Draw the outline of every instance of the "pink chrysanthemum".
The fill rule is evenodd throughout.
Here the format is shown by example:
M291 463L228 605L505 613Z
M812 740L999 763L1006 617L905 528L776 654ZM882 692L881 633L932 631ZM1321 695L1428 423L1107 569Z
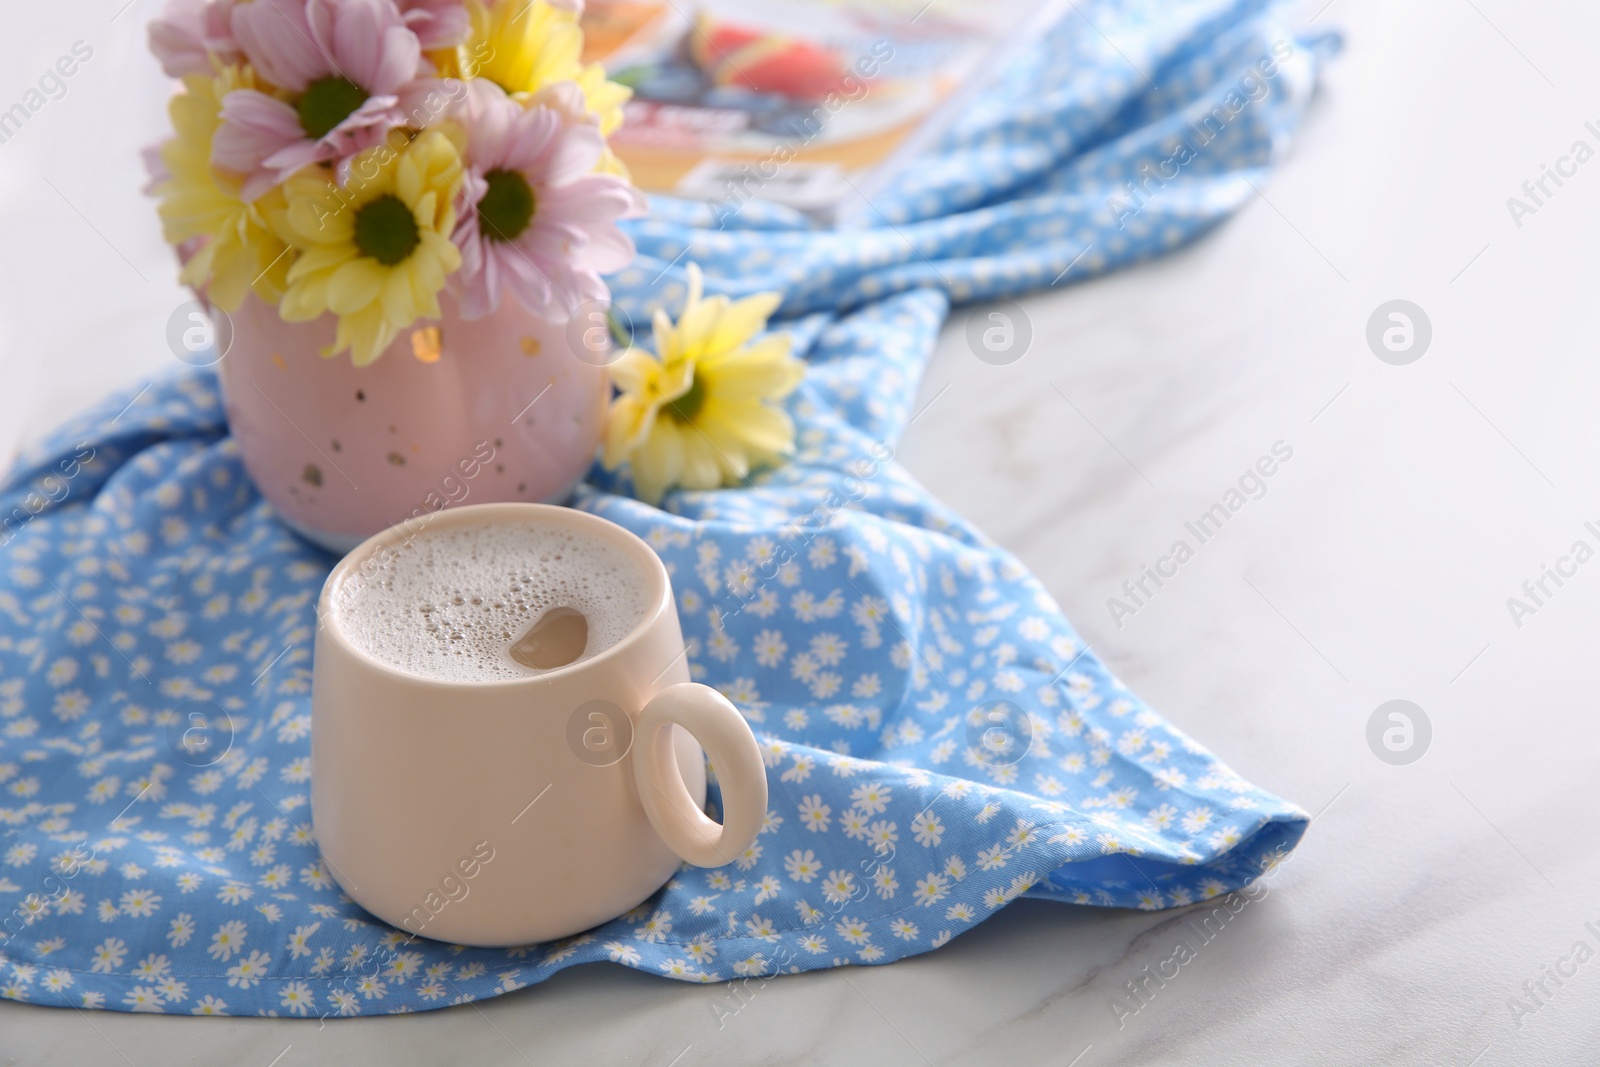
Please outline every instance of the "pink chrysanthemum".
M423 49L428 51L454 47L464 41L470 30L470 17L463 0L399 0L399 7L405 23L417 36Z
M379 143L390 129L405 124L414 97L428 88L417 76L424 70L420 42L392 0L259 0L234 7L230 24L241 51L260 77L288 94L289 101L253 89L230 92L222 102L222 122L213 142L212 161L216 166L244 176L243 199L252 200L310 163L347 162L356 154Z
M191 74L213 74L212 55L224 64L234 62L239 56L231 25L231 12L236 0L168 0L161 15L149 24L149 44L169 77L181 78Z
M633 242L615 225L618 218L643 211L640 195L623 179L593 172L605 146L596 123L569 118L582 109L571 100L568 107L536 105L524 109L491 82L473 81L461 109L463 124L468 131L467 171L454 241L461 251L462 267L450 280L466 318L477 318L497 308L505 291L536 313L553 307L567 313L584 301L608 299L609 291L599 275L622 268L634 256Z

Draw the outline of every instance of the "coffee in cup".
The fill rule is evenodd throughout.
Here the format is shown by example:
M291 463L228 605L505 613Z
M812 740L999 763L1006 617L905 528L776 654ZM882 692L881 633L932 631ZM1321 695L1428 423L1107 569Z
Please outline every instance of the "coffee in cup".
M394 526L356 548L330 574L321 596L313 667L312 816L315 835L329 870L349 896L379 918L414 934L468 945L512 945L572 935L628 911L652 895L684 861L712 868L733 861L757 838L769 798L761 754L746 720L721 693L690 681L687 657L666 568L643 540L609 521L575 509L532 504L491 504L442 510L421 531ZM722 789L722 824L703 813L708 753ZM450 875L455 892L440 896L440 878L469 855L480 857L469 880Z
M627 558L611 543L558 527L514 522L428 528L374 560L358 579L341 584L331 604L345 634L362 652L396 669L422 677L464 683L514 680L593 657L620 642L644 617L643 588Z

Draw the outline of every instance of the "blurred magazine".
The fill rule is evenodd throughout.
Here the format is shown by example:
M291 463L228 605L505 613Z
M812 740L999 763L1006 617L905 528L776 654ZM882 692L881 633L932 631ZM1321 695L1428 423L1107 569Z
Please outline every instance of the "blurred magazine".
M709 202L720 220L754 198L785 204L831 225L873 221L872 199L919 149L943 129L983 75L1001 66L1007 54L1061 15L1063 0L662 0L588 0L583 13L587 61L603 61L611 78L634 89L623 126L610 143L642 189Z

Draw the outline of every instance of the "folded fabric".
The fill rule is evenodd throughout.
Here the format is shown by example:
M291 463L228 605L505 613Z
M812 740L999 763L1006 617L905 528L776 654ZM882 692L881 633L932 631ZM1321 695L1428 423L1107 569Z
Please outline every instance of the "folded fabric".
M1185 242L1244 201L1303 111L1323 41L1293 37L1264 3L1079 3L877 208L879 225L848 232L818 230L781 209L659 202L635 231L642 256L615 281L619 304L637 318L682 301L684 261L701 262L713 291L783 290L785 322L810 370L792 405L800 436L796 459L736 490L670 493L659 510L626 496L626 477L596 470L573 502L640 533L672 572L694 677L724 691L750 718L769 764L770 811L759 841L727 868L685 869L637 911L567 941L502 951L409 939L342 897L315 849L309 815L310 661L316 595L334 560L280 526L247 478L227 431L213 375L190 370L111 399L27 452L0 495L7 544L0 558L0 864L0 996L46 1004L192 1014L356 1015L425 1009L505 993L579 963L606 960L695 982L893 960L941 946L1019 896L1156 910L1236 890L1294 846L1308 821L1297 807L1253 787L1117 683L1026 569L922 490L892 458L949 301L1016 293L1107 269ZM204 768L176 758L191 711L226 710L234 728L227 757Z

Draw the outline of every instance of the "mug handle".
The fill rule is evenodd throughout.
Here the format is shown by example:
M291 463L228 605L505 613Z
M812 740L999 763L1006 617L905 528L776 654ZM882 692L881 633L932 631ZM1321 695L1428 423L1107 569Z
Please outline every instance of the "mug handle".
M637 739L632 756L638 797L653 828L674 852L693 865L710 868L731 863L755 841L766 818L768 792L764 763L751 728L732 703L714 689L698 683L686 682L668 686L644 706L637 723ZM713 822L694 802L679 770L670 727L677 724L689 732L710 757L722 790L723 823Z

